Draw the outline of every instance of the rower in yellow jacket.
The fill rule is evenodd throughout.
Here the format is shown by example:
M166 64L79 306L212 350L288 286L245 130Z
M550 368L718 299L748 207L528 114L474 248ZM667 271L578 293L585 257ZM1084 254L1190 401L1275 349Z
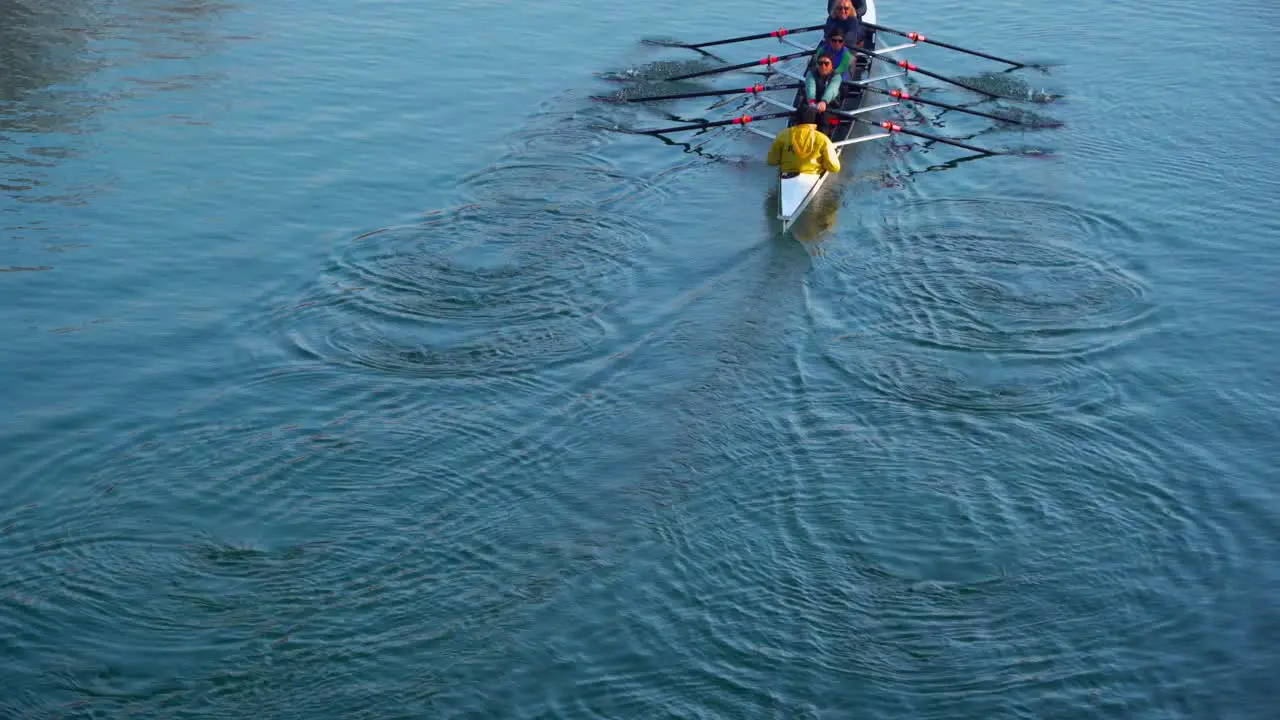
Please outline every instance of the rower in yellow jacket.
M767 163L772 166L779 166L782 174L803 173L817 174L823 171L838 173L842 167L829 137L818 131L816 124L816 109L807 103L796 110L796 123L777 134L768 152Z

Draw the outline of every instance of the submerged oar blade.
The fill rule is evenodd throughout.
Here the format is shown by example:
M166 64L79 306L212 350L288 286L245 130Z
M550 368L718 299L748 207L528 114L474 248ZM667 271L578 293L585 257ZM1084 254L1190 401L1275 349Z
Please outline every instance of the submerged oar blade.
M866 90L907 101L929 105L986 118L1002 122L1021 125L1031 125L1025 121L975 110L939 101L923 99L901 90L888 90L867 86Z
M770 66L776 63L809 55L810 51L806 51L780 56L768 56L759 60L738 64L666 78L665 81L677 81L749 68L757 66Z
M754 94L783 89L793 89L799 87L798 83L767 87L762 84L758 84L744 88L692 92L632 98L625 98L620 102L647 102L704 97L711 97L727 95Z
M789 29L783 28L768 32L700 43L684 44L680 46L690 49L697 49L714 46L748 41L773 37L779 39L789 34L800 33L824 29L822 24L800 28Z
M867 27L880 31L892 33L909 39L917 43L926 43L949 49L963 53L992 60L1010 65L1016 68L1028 67L1028 64L1004 58L998 56L936 40L929 39L926 35L916 32L905 32L868 22L863 24Z
M689 124L664 128L628 131L637 134L654 135L732 125L744 125L756 121L771 119L788 116L792 114L791 112L777 112L761 115L746 115L725 120Z
M857 122L881 128L891 133L900 133L910 135L987 155L1007 155L1005 151L995 151L935 135L909 129L888 121L871 121L856 117L851 118Z
M878 52L861 48L853 48L854 52L881 60L894 65L908 72L914 72L993 98L1001 98L999 94L973 86L962 81L925 70L906 60L898 60Z

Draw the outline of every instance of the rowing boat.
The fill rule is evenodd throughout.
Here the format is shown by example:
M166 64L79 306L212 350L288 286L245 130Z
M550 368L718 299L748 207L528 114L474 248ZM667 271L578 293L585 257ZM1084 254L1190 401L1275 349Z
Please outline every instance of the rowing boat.
M779 167L778 188L779 205L777 218L782 222L784 230L790 227L814 198L827 179L829 173L824 170L818 173L783 173ZM840 109L851 114L859 111L866 94L860 82L869 77L873 61L869 56L858 55L849 73L849 80L842 95ZM857 125L850 117L839 117L839 123L831 130L830 135L837 156L841 155ZM873 23L877 20L874 0L866 0L866 11L862 20ZM796 92L792 105L797 107L806 101L803 84ZM869 47L874 47L875 35L871 30L866 40ZM796 120L792 118L787 125L793 126Z
M872 112L898 105L898 100L867 106L862 105L875 83L900 76L904 73L879 77L871 77L872 66L876 61L874 57L858 53L845 83L837 113L838 122L829 134L837 156L842 155L845 148L855 144L890 137L890 132L857 135L855 129L866 122L856 118ZM817 173L783 173L779 167L779 205L777 218L781 221L784 230L790 228L818 193L830 174L825 171ZM806 102L803 85L804 74L775 67L774 72L801 82L790 105L765 97L760 98L765 102L783 108L795 108ZM879 56L916 46L914 41L891 47L875 48L876 30L870 26L863 42ZM875 0L866 0L866 10L861 19L864 24L874 27L877 23ZM808 47L783 36L781 42L799 48ZM795 120L792 116L787 126L794 125ZM821 42L810 51L815 53ZM773 137L759 131L765 137Z
M984 155L999 155L1007 153L974 146L961 141L907 128L893 121L870 121L865 115L906 102L928 105L1017 125L1026 125L1026 121L914 96L904 91L878 88L877 84L915 72L988 97L998 97L993 93L965 82L919 68L914 64L890 55L925 42L1020 68L1024 63L928 38L920 33L896 30L878 24L875 0L865 0L863 47L855 50L856 60L845 83L838 108L827 107L827 114L839 119L829 134L837 156L843 155L844 149L855 144L886 138L899 133L965 149ZM626 102L645 102L725 95L749 95L782 111L695 123L671 127L631 131L651 135L730 126L736 126L773 141L777 135L748 124L756 121L787 117L789 126L795 123L794 111L804 103L804 72L818 46L802 44L787 36L792 33L820 30L824 26L816 25L794 30L785 29L733 38L693 44L676 43L672 46L701 51L707 47L771 38L801 51L780 57L768 56L758 61L741 63L669 77L667 81L678 81L765 66L766 81L745 89L713 90L630 98ZM778 169L778 218L786 231L793 225L823 187L830 173L785 173ZM897 35L910 41L889 47L876 47L876 37L882 33ZM790 104L769 96L766 92L793 87L796 92ZM864 105L864 101L871 92L887 97L885 103ZM888 74L873 78L872 67L878 60L890 70ZM799 82L785 85L767 85L775 74ZM800 72L784 67L785 61L804 59ZM857 126L875 127L879 132L864 134L854 133Z

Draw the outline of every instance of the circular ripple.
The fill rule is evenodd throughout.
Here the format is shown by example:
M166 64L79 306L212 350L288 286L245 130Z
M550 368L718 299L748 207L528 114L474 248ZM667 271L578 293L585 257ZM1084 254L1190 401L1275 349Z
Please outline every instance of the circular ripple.
M637 194L646 188L643 182L618 170L606 166L520 160L490 166L461 178L459 182L476 200L502 207L504 212L518 214L551 210L566 214L598 213L612 204Z
M1202 647L1211 641L1212 604L1232 554L1203 506L1179 492L1177 475L1195 476L1198 469L1170 470L1169 459L1184 460L1175 443L1161 448L1124 425L1059 422L1010 423L988 433L940 423L896 427L885 433L885 447L866 447L831 424L845 420L835 410L849 402L833 395L826 415L811 413L802 436L818 467L784 460L795 440L778 440L777 453L759 452L717 481L709 479L667 528L674 557L657 580L644 583L656 608L681 607L677 598L691 598L708 622L700 629L685 615L652 613L653 656L669 657L673 649L693 647L724 661L726 683L740 681L753 658L773 667L804 657L799 673L829 674L834 667L868 680L876 690L859 698L868 706L942 708L918 717L988 715L998 702L1041 708L1048 696L1083 698L1097 694L1112 701L1149 684L1154 672L1169 687L1187 688L1203 655L1170 653L1168 646Z
M633 158L626 163L627 172L622 171L615 153L603 152L606 147L623 136L613 130L633 123L618 116L633 114L638 108L624 109L609 103L583 103L571 94L546 100L530 115L526 127L509 139L504 160L460 178L461 188L473 198L499 205L512 215L549 209L568 214L634 211L637 198L663 198L666 194L663 184L648 176Z
M829 356L838 367L870 388L888 397L911 405L963 413L1037 414L1084 410L1109 405L1116 399L1118 391L1110 376L1098 368L1072 361L1050 364L1042 362L1007 363L985 356L974 356L945 363L933 355L889 350L882 352L845 342L829 350Z
M459 377L524 371L536 366L579 359L593 351L610 331L604 315L612 307L633 273L634 249L643 237L638 227L621 217L564 216L544 211L515 221L479 205L468 216L436 220L418 227L382 232L350 245L311 299L297 305L299 323L288 333L298 349L313 358L405 376Z
M577 157L592 157L590 153L601 148L610 141L610 136L593 126L605 121L604 108L583 104L580 98L567 94L545 100L529 118L528 125L508 139L508 146L513 154L520 156L537 156L563 158L567 152Z
M1118 221L1049 202L983 199L910 202L900 215L900 225L885 227L887 236L878 248L883 256L865 259L865 271L874 277L859 277L859 294L870 294L878 302L891 335L949 350L1060 356L1076 356L1112 347L1131 339L1153 312L1146 285L1138 276L1109 259L1108 253L1138 241L1133 231Z

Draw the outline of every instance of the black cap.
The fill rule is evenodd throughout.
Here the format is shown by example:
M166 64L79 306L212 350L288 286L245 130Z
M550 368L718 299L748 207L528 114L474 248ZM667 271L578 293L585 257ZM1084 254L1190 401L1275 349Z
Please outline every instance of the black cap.
M816 124L817 120L817 113L815 105L804 103L796 110L795 117L797 124Z

